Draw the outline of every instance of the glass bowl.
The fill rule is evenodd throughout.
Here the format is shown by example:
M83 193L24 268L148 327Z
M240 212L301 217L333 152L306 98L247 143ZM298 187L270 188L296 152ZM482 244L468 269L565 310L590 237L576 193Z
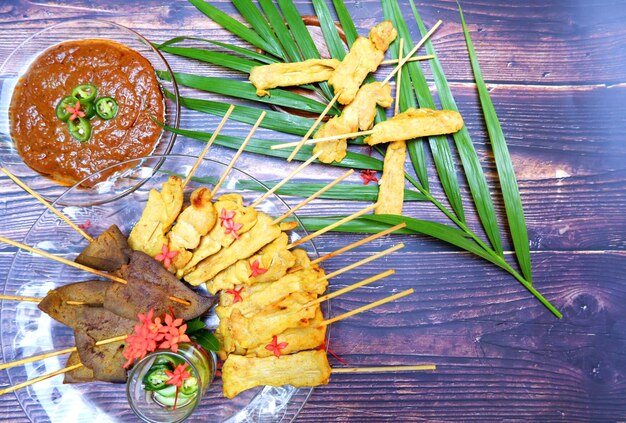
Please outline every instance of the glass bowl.
M55 205L76 224L91 223L87 231L91 236L96 236L115 223L126 236L139 218L146 203L150 189L159 188L171 174L186 175L196 161L195 157L180 155L168 155L135 160L133 171L89 190L72 187L58 199ZM126 400L125 385L103 383L63 384L61 375L16 391L15 395L30 420L34 422L98 422L138 421ZM230 401L223 396L221 379L217 378L209 387L197 409L187 421L243 421L250 422L263 421L280 422L293 420L312 392L312 388L274 387L259 387L242 393ZM74 346L74 337L71 329L53 320L38 309L36 303L2 300L0 304L0 336L4 362ZM20 250L16 254L7 275L4 294L43 297L51 289L64 284L94 278L94 276L51 260ZM71 260L87 245L87 241L50 211L45 211L25 235L24 243ZM269 188L244 172L233 167L217 195L236 191L243 196L245 204L250 204ZM6 370L11 386L65 367L67 356L58 356ZM201 186L209 186L220 177L227 165L205 158L185 190L185 199L195 189ZM290 208L276 195L272 195L256 208L272 216L280 216ZM289 233L291 243L307 234L301 225ZM314 244L310 241L301 245L312 259L318 256ZM219 322L213 311L206 317L205 322L209 328L216 328ZM103 197L114 200L97 205L94 197ZM328 301L321 305L325 315L330 315L330 305ZM71 207L59 203L74 203Z
M161 70L170 74L165 79L157 78L163 91L167 90L174 95L167 97L164 92L165 111L165 124L178 128L180 111L178 88L174 80L171 68L160 52L152 46L148 40L134 31L112 22L90 19L83 19L64 22L49 27L33 35L18 46L6 59L0 69L0 163L46 199L54 200L68 188L50 178L35 171L25 164L15 147L10 133L9 110L11 100L16 84L36 58L47 49L66 41L89 39L105 39L120 43L136 51L149 61L155 70ZM165 154L170 153L177 135L163 130L155 146L152 154Z

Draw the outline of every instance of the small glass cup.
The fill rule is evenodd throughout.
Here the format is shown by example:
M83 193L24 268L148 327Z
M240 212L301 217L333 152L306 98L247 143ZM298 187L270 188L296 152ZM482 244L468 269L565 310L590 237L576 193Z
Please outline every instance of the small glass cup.
M167 350L162 350L151 353L135 364L131 370L126 386L127 399L134 413L144 421L152 423L172 423L181 422L190 416L199 404L209 385L214 379L217 361L214 353L205 351L202 347L192 343L179 344L177 353ZM175 408L166 406L158 402L154 397L152 392L144 389L143 379L158 357L169 357L188 364L187 369L192 377L198 378L198 393L189 401L179 405Z

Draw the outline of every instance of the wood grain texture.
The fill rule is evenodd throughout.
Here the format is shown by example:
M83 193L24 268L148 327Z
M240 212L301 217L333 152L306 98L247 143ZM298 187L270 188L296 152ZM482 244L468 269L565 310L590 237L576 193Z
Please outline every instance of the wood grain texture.
M388 236L324 264L330 272L401 241L408 245L403 251L330 281L332 291L389 268L396 268L396 275L333 300L333 316L404 289L416 288L416 294L332 326L331 349L353 365L401 365L436 362L437 372L376 375L335 375L328 386L317 388L297 420L309 422L492 421L602 422L626 420L626 308L626 144L623 139L626 132L626 8L620 0L564 1L466 0L461 3L509 146L520 186L529 232L535 286L565 314L563 320L555 320L515 279L480 259L423 236ZM200 36L243 45L182 0L39 1L11 0L0 3L0 57L2 61L24 39L48 25L79 16L111 20L130 27L157 43L177 35ZM474 142L492 189L498 185L467 58L455 0L416 1L427 27L439 19L445 20L433 41ZM44 208L5 178L0 178L0 233L21 241ZM278 180L297 165L245 153L237 165L262 180ZM345 1L361 35L383 16L378 0ZM316 201L302 211L303 215L350 214L364 204ZM233 72L168 55L173 70L242 78ZM0 420L22 423L29 422L14 395L0 396ZM204 131L215 127L220 119L183 109L180 127ZM363 236L330 233L316 239L320 253L330 252ZM405 210L411 216L449 223L430 204L410 203ZM331 180L343 171L315 165L303 173L302 179ZM4 283L16 249L0 246L0 283ZM204 144L180 137L173 151L197 155ZM129 422L124 395L110 399L110 412ZM223 133L241 136L250 126L230 121ZM211 157L227 162L234 152L215 147ZM289 139L283 135L260 129L258 138ZM229 0L211 2L237 17ZM313 13L308 0L296 1L301 13ZM42 178L26 181L37 188L50 189ZM478 228L475 211L467 209L469 226ZM430 168L434 194L441 199L441 191ZM504 217L501 198L495 197L500 223ZM411 16L408 1L399 1L408 21ZM9 383L5 372L0 372L0 387ZM416 25L408 23L415 40L419 38ZM465 181L461 178L462 196L469 198ZM184 89L186 95L216 98ZM510 240L505 236L505 249L510 250ZM291 205L300 200L287 198Z

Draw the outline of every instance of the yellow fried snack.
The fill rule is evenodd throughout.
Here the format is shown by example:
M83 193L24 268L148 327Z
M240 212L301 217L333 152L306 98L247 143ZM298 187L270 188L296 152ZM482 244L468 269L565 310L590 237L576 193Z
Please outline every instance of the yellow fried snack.
M335 59L310 59L301 62L285 63L277 63L254 67L251 69L249 79L257 90L257 96L271 95L266 89L289 86L295 86L324 81L328 80L340 62Z
M244 317L242 313L236 309L232 311L227 325L236 348L240 347L246 349L255 347L262 341L291 328L304 327L314 318L319 308L319 304L306 307L304 305L316 298L317 295L295 292L248 318Z
M179 214L183 203L183 196L182 183L181 179L175 176L171 176L163 185L160 193L153 188L149 193L148 201L140 219L131 231L128 241L129 246L134 250L143 252L153 257L161 253L162 246L167 243L167 239L165 235Z
M435 110L424 108L416 109L410 108L405 111L385 121L379 123L373 127L374 133L366 138L364 142L369 145L376 145L382 143L397 141L404 141L426 136L449 134L459 131L463 126L463 120L461 116L458 112L451 110Z
M183 268L189 261L193 254L190 250L194 249L199 245L201 238L207 234L215 225L217 218L216 210L211 200L211 193L209 189L203 187L195 190L190 197L190 205L181 212L176 221L176 223L168 234L170 251L179 251L173 260L173 264L176 269Z
M246 259L254 254L263 247L278 237L281 233L280 227L271 223L274 219L259 211L256 224L247 232L239 236L232 244L200 262L193 271L185 275L184 279L191 284L195 286L199 285L213 278L219 273L235 263L239 260Z
M384 160L383 174L379 184L378 205L375 210L375 214L402 214L404 198L404 189L405 183L404 166L406 158L406 145L405 141L396 141L388 144Z
M375 71L383 60L386 51L389 45L397 37L397 31L393 27L390 21L384 21L373 28L370 32L369 38L359 37L354 42L349 51L328 81L336 93L340 93L337 101L341 104L350 104L354 99L359 88L368 74Z
M360 130L365 130L370 129L373 124L375 118L377 105L387 108L392 104L391 88L389 84L383 84L380 82L372 82L364 85L360 87L353 101L344 108L340 116L331 118L327 123L323 124L313 137L315 139L331 136L356 132ZM345 157L347 148L347 139L336 140L317 143L313 149L313 153L322 152L318 159L323 163L340 162Z
M277 386L290 385L296 387L325 385L329 382L331 371L325 351L304 351L296 354L282 356L278 358L273 356L262 358L244 357L236 355L230 355L223 365L222 370L222 375L224 395L228 398L232 398L245 390L264 385Z

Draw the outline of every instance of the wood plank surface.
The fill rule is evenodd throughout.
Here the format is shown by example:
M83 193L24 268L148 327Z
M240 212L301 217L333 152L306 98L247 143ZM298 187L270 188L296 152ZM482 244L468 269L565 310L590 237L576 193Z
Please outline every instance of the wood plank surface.
M565 314L558 321L510 275L469 254L424 236L392 236L327 262L329 272L401 241L408 245L403 251L331 281L334 291L385 269L396 268L396 275L332 301L333 316L402 289L415 288L415 295L332 326L331 349L353 365L402 365L433 361L439 366L436 372L359 375L334 375L330 384L316 389L296 420L305 422L496 421L598 422L626 420L626 212L626 113L626 7L621 0L564 1L468 0L461 1L481 65L506 136L518 179L528 225L535 286ZM52 24L80 17L107 19L132 28L156 43L178 35L199 36L243 45L183 0L36 1L14 0L0 2L0 60L4 60L25 38ZM498 185L454 0L415 1L428 27L441 18L445 22L433 40L493 190ZM0 234L22 241L44 208L3 176L0 180ZM280 160L245 154L237 165L262 180L278 180L295 167ZM374 0L345 1L361 35L383 17L379 2ZM171 66L176 71L241 78L237 73L168 55ZM363 207L363 203L316 201L301 212L305 215L345 214ZM21 423L30 421L13 393L0 397L0 420ZM198 130L213 129L220 119L183 109L180 127ZM358 239L361 235L329 233L315 240L321 254ZM430 204L416 202L406 205L406 215L448 223ZM12 284L6 280L16 249L0 245L0 284ZM303 180L329 180L342 171L315 165L303 173ZM110 412L124 421L134 421L126 412L128 407L122 391L109 401ZM173 152L196 155L203 143L179 136ZM224 133L238 135L248 131L249 125L230 122ZM51 194L58 191L39 178L26 182ZM210 2L226 12L239 16L229 0ZM212 157L226 162L234 152L215 147ZM283 135L260 129L258 138L291 139ZM435 196L443 198L431 165L429 170ZM303 14L314 12L308 0L295 2ZM475 210L466 210L469 225L479 230ZM411 15L408 0L399 1L407 21ZM495 197L500 223L504 218L502 199ZM460 173L462 195L468 200L467 184ZM184 95L214 97L183 88ZM9 383L6 371L1 371L0 388ZM419 38L415 24L409 23L414 40ZM510 239L504 238L505 249L510 251ZM357 175L349 182L360 183ZM293 205L298 198L286 198Z

